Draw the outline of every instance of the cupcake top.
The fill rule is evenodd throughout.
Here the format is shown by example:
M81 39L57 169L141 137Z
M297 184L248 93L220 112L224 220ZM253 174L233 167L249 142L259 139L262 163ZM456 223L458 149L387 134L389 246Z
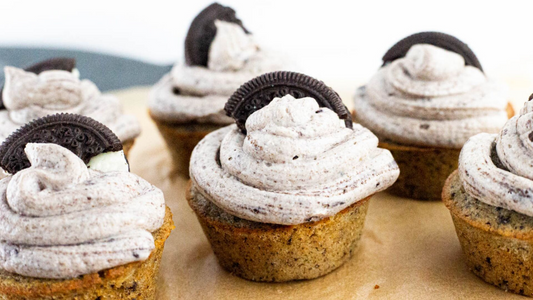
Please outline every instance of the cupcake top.
M23 127L11 136L0 148L0 166L12 174L0 181L0 268L24 276L42 278L66 279L96 272L132 262L146 260L155 247L152 233L162 226L165 214L165 206L163 192L139 177L129 172L128 164L122 151L122 145L116 136L103 125L91 119L76 115L60 114L39 119Z
M507 209L529 216L533 216L533 162L531 158L533 154L533 102L528 100L519 115L515 116L508 121L499 134L479 134L469 139L462 149L459 161L459 175L467 193L478 200L490 205Z
M429 32L416 34L401 41L388 51L384 58L384 64L366 85L357 90L354 100L357 121L371 130L381 139L407 145L428 146L450 148L461 148L469 137L482 132L497 133L505 123L508 118L506 110L508 104L506 86L486 76L473 52L463 43L455 38L445 34Z
M185 63L177 63L169 74L165 76L154 87L150 96L149 105L152 116L161 121L172 123L184 123L195 122L199 123L232 124L232 119L226 116L223 110L224 104L234 91L245 82L263 73L290 68L289 64L278 54L265 49L256 42L253 35L243 26L241 21L237 18L233 9L214 3L202 11L193 21L189 29L185 43Z
M199 193L227 212L244 219L265 223L290 225L319 220L333 215L355 203L390 186L398 178L399 170L389 151L377 148L378 140L370 131L359 125L354 125L341 118L343 105L339 98L326 98L330 103L322 104L310 95L314 93L319 100L326 95L337 95L333 91L324 89L324 84L302 74L283 72L264 75L244 85L232 96L226 107L228 113L244 124L244 128L232 125L211 133L199 143L193 152L191 160L190 175ZM271 96L267 103L246 97L250 94ZM238 118L243 115L242 110L249 114L244 121ZM245 103L238 105L232 102L239 99ZM306 87L299 87L304 82L309 83ZM274 94L272 88L278 88Z
M5 83L2 95L4 109L0 110L0 142L4 140L13 132L21 126L35 119L60 112L74 113L90 117L106 125L118 136L121 141L131 140L140 134L140 125L134 116L123 115L121 105L116 97L109 95L102 95L96 86L90 80L80 80L76 69L68 70L61 69L60 60L56 59L56 63L49 64L49 68L36 73L33 67L28 68L29 71L9 66L4 68L5 76ZM47 60L39 64L47 64Z

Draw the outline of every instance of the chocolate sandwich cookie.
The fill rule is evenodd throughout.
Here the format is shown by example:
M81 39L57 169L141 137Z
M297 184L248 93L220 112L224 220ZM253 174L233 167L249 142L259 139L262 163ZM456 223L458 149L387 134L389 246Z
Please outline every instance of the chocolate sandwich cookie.
M329 108L338 114L340 119L345 121L346 127L353 128L352 117L350 112L343 103L339 95L333 90L322 82L306 75L294 72L282 71L267 73L253 79L244 84L231 96L225 106L225 110L227 115L235 119L237 125L243 133L246 133L245 123L247 119L251 114L267 105L275 98L279 98L289 94L297 99L307 97L313 98L318 102L319 106Z
M232 8L223 6L217 3L213 3L200 12L191 23L185 42L185 56L187 64L193 66L207 66L209 49L211 44L215 37L217 30L215 24L215 20L217 20L234 23L242 27L245 32L248 33L250 32L243 26L242 21L237 18L235 12Z
M71 58L56 57L58 58L53 58L42 61L28 67L23 70L34 73L39 74L45 71L54 70L62 70L72 72L76 65L76 59ZM3 93L3 85L0 91L0 109L5 109L3 102L2 91Z
M6 140L0 147L0 167L11 174L15 173L30 166L30 163L24 151L26 144L31 143L54 143L62 146L68 149L77 155L87 164L92 157L102 153L119 151L123 149L123 145L115 134L108 128L102 124L88 117L72 114L66 114L62 113L48 116L35 120L25 125L9 136Z
M444 33L436 32L421 32L409 36L399 41L386 52L382 59L383 61L383 66L399 58L404 57L412 46L418 44L428 44L454 52L460 55L464 58L466 65L474 66L480 70L483 71L481 64L474 53L466 44L455 37Z

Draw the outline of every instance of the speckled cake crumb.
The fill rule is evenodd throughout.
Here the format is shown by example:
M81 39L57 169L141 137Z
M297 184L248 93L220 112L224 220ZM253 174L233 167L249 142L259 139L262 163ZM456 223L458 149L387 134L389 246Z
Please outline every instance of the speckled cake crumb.
M262 223L245 220L226 213L196 191L190 184L186 195L190 205L196 214L221 266L229 272L243 278L254 281L279 282L294 280L312 279L327 274L339 267L353 255L360 239L369 202L369 197L354 204L334 216L319 221L290 226Z
M533 280L531 273L533 266L533 218L516 212L486 204L470 196L464 189L457 172L454 172L448 180L442 194L443 201L450 210L467 264L472 272L487 282L495 285L505 290L524 295L533 296Z

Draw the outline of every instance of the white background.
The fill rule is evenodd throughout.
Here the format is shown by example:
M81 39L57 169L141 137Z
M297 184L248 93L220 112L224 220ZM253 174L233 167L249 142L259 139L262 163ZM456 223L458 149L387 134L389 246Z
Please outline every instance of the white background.
M259 42L269 48L285 52L307 73L326 82L342 92L355 89L357 85L365 82L380 65L382 56L390 46L400 39L415 32L432 30L445 32L456 36L468 44L476 53L488 75L501 78L514 86L513 96L526 97L533 91L533 1L459 1L455 0L439 1L350 1L324 0L320 1L262 0L226 0L220 3L233 7L248 29L253 32ZM183 41L191 21L197 13L211 2L206 0L94 1L50 0L42 1L0 0L0 45L54 47L99 51L160 64L168 64L183 58Z

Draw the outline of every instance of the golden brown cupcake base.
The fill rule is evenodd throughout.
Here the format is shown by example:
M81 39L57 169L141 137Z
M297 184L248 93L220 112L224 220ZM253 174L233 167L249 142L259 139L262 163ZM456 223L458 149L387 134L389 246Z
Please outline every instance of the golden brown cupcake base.
M7 300L26 300L41 299L46 300L50 299L59 300L64 299L91 300L124 299L149 300L156 299L156 282L165 242L174 227L171 210L167 207L163 226L153 234L155 242L155 248L147 260L142 262L136 262L106 270L93 274L85 275L72 279L61 280L32 278L13 274L0 269L0 299Z
M361 236L370 197L365 198L333 216L319 221L290 226L253 222L228 214L198 193L189 185L187 192L187 199L191 207L195 212L202 227L221 266L229 272L235 275L252 281L273 282L282 282L296 280L313 279L329 273L338 268L352 256L356 249Z
M420 200L440 200L443 186L447 178L453 171L457 169L460 149L452 149L427 147L405 146L389 142L380 142L379 147L389 150L392 154L400 169L400 174L398 179L392 186L387 189L387 192L398 196Z
M174 164L174 169L176 173L188 178L189 174L189 163L192 152L195 147L205 136L211 132L221 128L224 126L213 124L172 124L161 122L152 117L166 143L172 157Z
M531 273L533 269L533 218L516 212L488 205L468 195L462 185L457 171L450 176L445 185L442 194L443 201L450 211L463 252L468 266L473 273L485 281L507 291L529 296L533 296L533 277Z

